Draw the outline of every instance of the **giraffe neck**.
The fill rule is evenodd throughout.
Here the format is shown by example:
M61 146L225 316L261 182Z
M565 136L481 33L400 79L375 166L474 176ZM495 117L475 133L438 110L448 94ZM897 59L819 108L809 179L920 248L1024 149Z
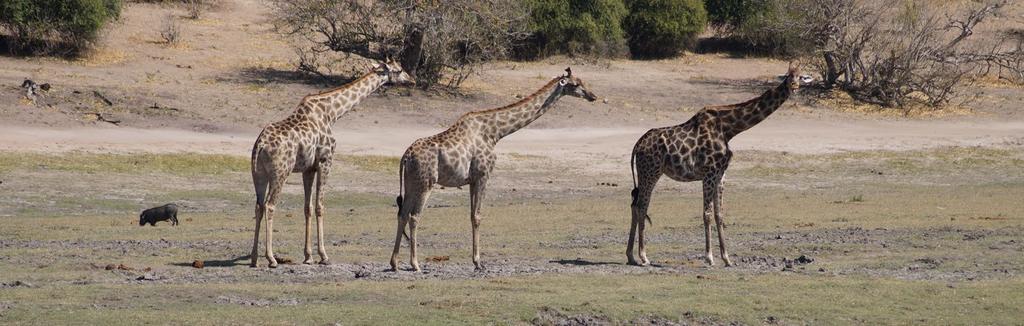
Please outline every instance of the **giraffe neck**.
M730 139L738 134L751 128L764 120L778 109L790 96L792 92L788 85L788 78L777 87L767 91L759 97L744 103L736 105L734 109L722 112L725 113L719 117L721 128L727 139Z
M561 97L562 90L558 82L561 78L556 78L533 94L515 103L505 107L475 113L477 120L483 123L481 131L485 137L495 142L530 124L548 111L551 106Z
M372 93L387 81L387 76L383 76L374 71L371 71L351 82L340 87L318 94L307 96L304 100L304 108L306 112L315 117L321 119L329 125L331 125L358 103Z

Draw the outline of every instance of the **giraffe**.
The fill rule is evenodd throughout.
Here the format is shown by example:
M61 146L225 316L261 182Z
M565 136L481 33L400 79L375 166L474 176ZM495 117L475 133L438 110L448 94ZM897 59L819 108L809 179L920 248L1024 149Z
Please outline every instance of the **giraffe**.
M638 140L632 152L631 159L634 187L632 191L632 218L626 253L628 264L641 266L649 263L645 249L645 221L651 221L647 213L651 195L658 180L663 175L680 182L703 181L703 219L705 232L706 260L709 265L714 264L711 246L711 219L714 215L722 259L727 267L732 265L725 245L724 234L722 197L724 189L722 179L732 156L728 143L733 137L764 120L778 108L799 88L798 69L792 65L780 85L749 101L733 105L706 107L682 124L668 127L651 129ZM634 261L633 252L634 239L638 242L640 262Z
M278 265L273 253L273 215L278 197L288 176L294 172L302 172L304 191L305 237L304 264L311 264L311 245L310 241L312 205L312 186L316 185L315 203L317 228L317 248L321 264L330 264L324 248L323 231L323 187L330 172L335 145L331 126L352 107L384 84L413 84L412 78L394 61L389 58L361 77L343 86L317 94L305 96L292 114L283 120L274 123L264 128L253 146L251 159L253 180L256 196L254 239L250 267L257 267L260 228L261 220L266 216L266 257L272 269Z
M470 218L472 229L472 259L476 270L482 270L479 251L479 229L481 221L480 210L484 197L486 185L495 163L494 147L501 139L526 126L548 111L557 100L565 95L583 98L592 102L597 99L584 85L583 81L573 75L568 67L565 75L553 79L533 94L505 107L466 113L444 132L416 140L406 151L400 160L400 193L396 200L398 209L398 224L394 248L390 263L393 271L397 271L399 251L402 237L406 236L410 245L410 260L413 270L420 271L416 253L416 231L418 220L432 189L435 184L448 187L458 187L469 184L470 190ZM404 232L408 224L408 235Z

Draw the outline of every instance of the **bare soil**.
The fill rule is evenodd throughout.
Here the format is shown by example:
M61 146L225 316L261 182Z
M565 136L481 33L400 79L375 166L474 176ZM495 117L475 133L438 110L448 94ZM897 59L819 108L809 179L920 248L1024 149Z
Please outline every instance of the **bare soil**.
M495 322L552 325L602 324L895 323L1000 323L999 316L1020 316L1019 296L996 297L1022 287L1024 166L1024 88L981 84L970 90L969 109L912 116L842 110L798 94L768 120L736 138L731 145L736 155L727 179L727 237L736 267L705 266L698 185L663 181L655 192L650 237L652 267L624 266L628 222L629 156L634 141L647 129L684 122L702 106L740 102L760 94L788 67L785 61L724 55L688 55L673 60L584 62L567 58L491 64L467 82L461 94L393 88L371 96L334 126L339 148L327 202L326 243L332 266L302 265L301 181L295 176L287 183L275 228L277 254L294 262L275 269L247 267L252 238L252 191L246 158L261 127L289 114L301 96L337 85L293 71L294 56L285 39L269 30L267 7L255 0L221 0L222 5L197 20L182 19L183 44L161 44L157 23L167 14L184 16L184 10L170 5L130 3L94 53L82 59L0 57L0 221L0 289L12 295L0 299L0 321L23 323L93 320L98 322L389 323L391 315L370 313L408 303L408 316L431 317L424 323ZM465 111L502 106L532 92L569 65L603 100L592 103L565 97L549 114L499 144L499 164L490 184L483 231L485 271L474 271L469 259L468 193L465 189L437 189L421 223L421 273L386 271L394 234L394 198L398 187L396 159L413 140L436 133ZM181 226L137 227L139 210L173 201L182 206ZM24 77L54 85L35 105L23 100L19 86ZM789 303L795 300L852 300L846 310ZM943 310L939 292L967 303L965 310ZM156 309L165 306L201 311L199 320ZM1002 26L1019 26L1021 7L996 21ZM735 291L765 292L788 300L755 300ZM915 305L894 308L877 299L896 290L890 299ZM264 308L261 319L223 319ZM295 319L292 309L324 311ZM567 299L559 295L578 292L596 296ZM167 164L176 158L196 163L184 167ZM353 59L354 71L364 71L369 64ZM41 320L29 317L66 308ZM117 122L96 121L95 112ZM94 92L114 102L106 106Z

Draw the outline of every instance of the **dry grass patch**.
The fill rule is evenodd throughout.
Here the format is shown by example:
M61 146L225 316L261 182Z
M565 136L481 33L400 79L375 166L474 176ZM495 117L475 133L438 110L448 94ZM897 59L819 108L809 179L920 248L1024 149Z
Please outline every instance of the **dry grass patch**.
M347 155L337 154L336 159L365 171L394 174L398 173L400 158L401 157L376 155Z
M931 107L925 104L923 99L917 99L913 96L910 97L912 101L901 108L889 108L874 104L857 101L850 95L846 92L839 90L832 90L815 99L813 103L844 112L857 113L869 115L878 115L888 117L909 117L932 118L969 115L976 113L974 109L963 105L947 105L939 108Z
M227 155L187 153L167 154L115 154L71 153L59 155L49 154L5 152L0 152L0 172L9 172L17 170L32 171L41 171L52 170L87 173L143 173L156 172L180 175L193 175L218 174L248 171L250 163L248 158Z

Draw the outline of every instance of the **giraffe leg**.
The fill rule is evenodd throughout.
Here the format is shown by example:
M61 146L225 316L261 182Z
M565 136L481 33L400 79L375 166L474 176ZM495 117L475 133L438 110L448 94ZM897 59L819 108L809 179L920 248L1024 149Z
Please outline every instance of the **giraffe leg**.
M484 270L484 267L480 261L479 238L479 229L481 222L481 217L479 213L485 194L486 188L486 176L470 183L470 194L471 200L470 215L472 230L472 247L473 255L472 259L476 270L480 271Z
M329 174L330 164L322 164L317 172L316 183L316 209L317 235L317 249L320 260L317 264L324 265L329 265L330 262L325 250L323 225L324 213L324 187Z
M265 241L266 257L268 259L270 268L276 268L278 264L273 252L273 217L276 206L277 197L278 197L283 187L287 174L279 175L274 179L269 188L265 212L267 228L266 229L266 237Z
M412 214L407 220L409 233L408 233L410 245L410 263L412 270L420 273L421 269L418 263L416 241L416 231L418 220L418 216Z
M253 246L250 257L251 259L250 267L257 267L259 242L260 226L265 214L265 204L257 202L255 210L255 231L254 235Z
M403 232L408 221L408 214L405 212L403 212L403 207L408 207L404 204L400 207L397 219L397 228L393 252L390 262L391 267L393 271L398 271L398 256L400 249L401 242L404 232Z
M705 232L705 259L709 265L714 265L714 262L711 245L711 220L714 213L714 201L717 191L717 183L710 178L706 178L703 182L703 204L704 208L703 215L703 220Z
M644 217L638 217L638 224L637 228L638 232L638 246L639 266L646 266L650 263L646 253L646 245L645 232L646 222Z
M717 229L720 249L720 255L726 267L732 266L725 244L724 225L723 221L724 207L722 204L722 199L724 187L721 176L717 179L717 184L714 203L715 212L714 212L716 228Z
M250 257L251 260L250 267L257 267L259 242L260 228L261 224L266 212L266 202L269 182L262 176L254 172L254 186L256 194L255 217L255 223L253 245Z
M634 198L634 203L631 204L631 223L630 227L626 253L627 257L627 265L639 265L634 258L633 251L635 241L636 231L638 224L637 219L638 214ZM634 189L633 195L635 199L636 193L636 189Z
M311 205L312 195L312 188L315 177L315 171L305 171L303 174L304 200L305 233L304 254L303 264L312 264L311 256L312 254L311 245L311 231L312 209Z
M410 251L414 250L413 247L412 229L409 233L406 233L406 227L411 225L411 221L414 215L418 216L422 210L422 205L425 201L425 196L427 196L428 192L415 185L406 184L404 198L397 217L397 227L394 247L390 263L392 267L392 271L398 271L398 255L400 251L401 241L404 235L408 237L410 244ZM417 270L418 264L413 268Z
M636 224L638 252L639 260L637 265L644 266L649 264L649 260L646 253L646 241L645 234L646 224L648 217L648 210L652 193L660 174L649 173L643 176L639 172L640 170L638 165L638 177L639 179L637 191L637 197L635 207L634 223Z
M410 263L414 271L419 272L421 271L418 261L417 254L417 242L416 231L419 218L428 198L430 193L430 188L422 192L417 201L411 202L411 211L407 219L409 231L410 253Z

